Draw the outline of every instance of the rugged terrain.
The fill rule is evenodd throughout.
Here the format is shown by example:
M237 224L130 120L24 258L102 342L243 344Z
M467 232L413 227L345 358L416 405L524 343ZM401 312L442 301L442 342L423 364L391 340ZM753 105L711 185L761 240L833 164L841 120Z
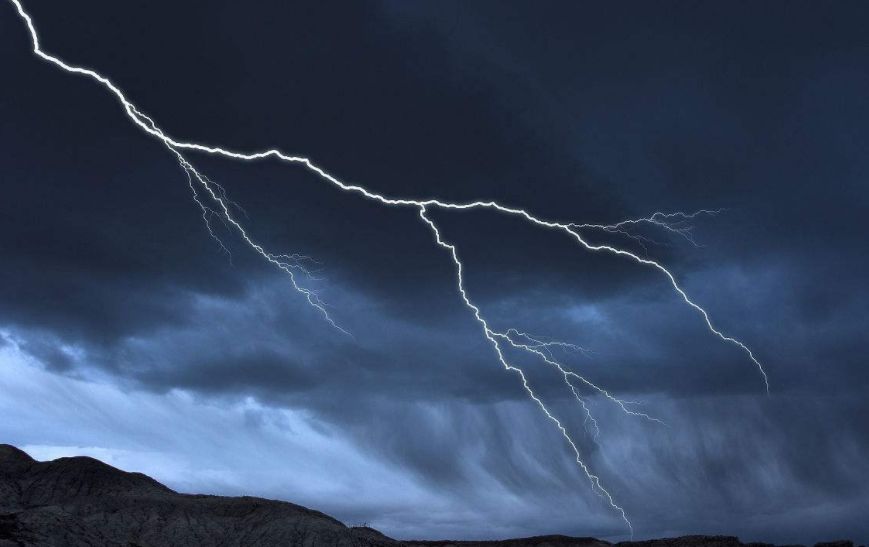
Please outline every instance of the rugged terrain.
M180 494L143 474L124 472L92 458L77 457L38 462L22 451L10 445L0 445L0 547L37 545L44 546L200 546L223 545L254 546L290 545L294 546L423 547L606 547L612 544L597 539L560 536L547 536L487 542L439 541L396 541L371 528L346 526L328 515L290 503L250 497L226 497ZM617 544L621 547L739 547L745 545L735 537L688 536L679 538ZM850 541L825 545L851 547Z

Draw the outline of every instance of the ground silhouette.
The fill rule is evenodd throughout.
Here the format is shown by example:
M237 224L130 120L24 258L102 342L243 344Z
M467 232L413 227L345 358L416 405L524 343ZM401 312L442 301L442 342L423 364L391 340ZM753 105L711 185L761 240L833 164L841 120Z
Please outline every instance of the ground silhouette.
M610 547L611 543L597 539L554 535L496 541L397 541L369 527L350 527L323 513L290 503L251 497L226 497L177 493L144 474L124 472L90 457L72 457L40 462L13 446L0 443L0 547L19 546L208 546L409 547ZM679 538L620 543L617 547L738 547L763 544L743 544L733 536L687 536ZM820 546L853 547L852 542L834 542Z

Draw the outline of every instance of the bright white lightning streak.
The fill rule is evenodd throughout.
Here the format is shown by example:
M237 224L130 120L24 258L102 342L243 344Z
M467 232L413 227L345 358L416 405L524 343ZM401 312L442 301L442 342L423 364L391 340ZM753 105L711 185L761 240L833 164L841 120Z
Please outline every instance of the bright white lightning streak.
M189 187L191 191L194 202L198 205L202 212L202 219L211 238L216 241L218 245L230 258L231 264L231 253L220 238L216 234L213 229L211 223L211 217L216 216L222 219L217 211L215 211L205 204L199 198L199 194L193 183L193 174L182 164L184 170L187 177Z
M550 419L554 421L577 455L577 461L596 487L604 493L612 506L618 510L629 525L624 512L601 486L598 478L592 474L581 460L576 446L561 424L531 390L521 370L507 363L497 339L507 342L513 347L535 353L550 365L557 366L566 377L574 377L619 404L624 411L651 419L648 415L628 411L620 401L578 375L567 370L533 344L520 344L503 333L490 330L479 310L465 295L460 265L454 245L442 241L435 225L425 214L428 207L455 210L490 209L506 215L519 217L536 226L561 232L571 237L586 251L609 253L654 269L665 275L673 289L683 301L701 315L709 331L722 340L740 348L758 369L769 393L768 377L761 363L744 343L723 333L714 326L707 312L687 295L670 271L659 262L611 245L589 243L579 232L584 229L600 229L622 233L629 224L649 223L681 235L692 241L682 227L669 221L674 218L688 219L700 213L657 213L643 219L630 220L610 226L556 222L539 218L524 210L500 204L494 201L449 202L431 198L417 199L389 197L358 185L343 182L305 157L288 155L276 149L246 153L198 143L179 141L169 136L150 118L141 112L112 81L91 69L72 65L42 50L37 32L31 18L18 0L10 0L27 26L35 55L67 72L85 76L97 82L116 97L131 121L144 132L158 139L173 153L188 176L194 199L203 211L209 233L220 243L207 220L211 210L201 202L193 184L194 179L219 207L223 220L233 227L250 247L267 261L287 274L294 288L336 328L344 332L331 317L316 293L298 284L294 272L309 273L301 263L306 257L271 253L254 240L232 214L231 208L234 204L227 198L222 188L199 172L179 151L187 150L239 160L249 161L272 158L289 163L299 164L342 191L353 193L388 206L418 209L421 219L434 231L438 245L450 250L459 273L459 290L466 304L484 327L485 335L492 343L503 365L508 369L519 373L527 392Z
M515 328L511 328L506 331L507 335L512 335L523 338L529 341L533 347L544 350L552 357L551 348L558 348L568 351L578 352L590 355L591 351L579 345L553 340L546 341L539 339L540 337L519 331Z
M632 230L642 225L650 225L683 239L695 247L699 247L693 236L693 226L688 222L701 215L715 216L721 213L724 209L701 209L691 213L687 213L679 211L671 213L656 212L647 217L623 220L613 224L570 223L571 228L602 231L608 233L622 235L638 243L648 255L648 248L646 244L660 245L661 243L643 234L637 233Z
M571 227L583 229L596 229L612 233L619 233L629 237L645 241L650 241L643 236L639 236L628 231L630 227L647 224L660 228L684 239L693 245L698 246L693 237L693 227L687 222L701 215L715 216L721 213L723 209L702 209L688 213L678 211L671 213L656 212L647 217L623 220L614 224L607 225L583 223L584 224L571 223Z
M251 238L243 227L233 216L226 199L210 185L208 179L203 175L178 152L173 146L166 144L167 148L174 153L183 169L200 183L214 201L219 204L223 214L223 218L232 225L248 245L269 262L287 274L294 288L305 296L310 305L317 309L331 325L345 334L349 334L346 330L336 324L326 309L316 292L298 284L296 279L294 270L299 271L307 275L308 271L296 261L290 262L284 258L289 257L294 257L298 255L277 255L269 252ZM194 189L194 199L199 203L197 198ZM212 232L212 236L219 240Z
M430 228L438 245L448 250L455 265L457 288L466 306L473 312L474 316L483 329L484 335L491 343L500 362L505 369L517 373L528 395L557 427L574 453L576 462L591 482L593 488L604 497L612 508L619 512L630 531L631 537L633 536L633 527L623 508L615 502L609 491L603 487L598 476L592 473L582 459L580 451L570 435L559 419L555 417L530 386L525 374L521 369L513 365L506 359L498 339L510 340L505 334L492 330L478 308L469 298L465 289L463 273L463 265L459 258L456 247L442 238L439 230L436 225L426 214L427 210L425 205L419 205L419 216Z
M576 391L569 378L573 378L583 383L588 387L602 395L607 399L619 406L624 413L664 425L664 422L645 413L633 411L625 406L628 402L615 397L605 389L595 384L583 376L566 368L552 357L551 352L547 351L548 347L554 345L563 345L563 342L542 342L523 333L518 333L522 336L531 341L531 344L517 342L511 337L511 333L517 333L516 329L509 329L504 333L493 333L498 337L506 341L513 347L535 355L549 365L557 369L563 376L565 383L569 386L575 397L580 403L597 429L597 423L590 414L584 402Z
M551 350L552 347L558 347L566 350L587 352L587 350L576 345L557 341L542 341L516 329L511 328L503 333L513 347L517 347L510 337L515 336L524 338L530 341L529 348L519 347L527 351L534 349L538 349L546 353L550 359L554 360L554 356ZM591 424L591 433L594 440L598 439L600 432L599 424L596 419L592 414L590 409L585 400L578 392L575 386L571 383L567 374L563 373L564 381L583 410L585 414L585 424Z

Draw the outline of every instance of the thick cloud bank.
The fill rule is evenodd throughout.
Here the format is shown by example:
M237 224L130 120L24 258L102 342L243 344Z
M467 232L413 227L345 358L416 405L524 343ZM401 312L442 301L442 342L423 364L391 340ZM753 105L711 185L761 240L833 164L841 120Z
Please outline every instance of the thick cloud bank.
M715 338L658 273L621 259L583 253L566 239L490 213L433 213L466 262L468 289L492 324L577 343L591 351L561 355L570 366L667 423L667 427L624 416L608 402L585 392L601 426L598 439L557 374L537 362L522 362L532 383L577 437L583 455L631 516L639 536L723 532L754 540L809 542L840 535L867 541L869 418L866 348L869 259L866 248L869 51L865 4L669 5L626 4L610 11L558 2L539 5L391 2L339 6L194 2L175 4L91 2L83 5L28 5L48 51L108 74L173 135L245 149L274 145L312 158L343 178L396 196L490 199L531 209L544 218L606 223L663 210L726 209L694 220L696 246L672 234L648 232L647 253L665 262L720 327L753 347L770 372L771 396L746 355ZM209 238L179 168L158 144L137 132L101 88L34 60L21 22L3 6L0 61L11 77L0 92L0 173L0 437L40 457L88 453L128 470L143 471L179 490L274 497L309 505L352 523L368 522L394 537L492 537L556 533L618 537L625 530L576 468L559 434L526 398L515 377L503 371L455 291L452 264L411 211L388 210L333 190L300 169L265 162L245 165L190 156L246 210L245 224L269 247L315 257L318 279L309 281L352 337L336 331L215 220L230 257Z

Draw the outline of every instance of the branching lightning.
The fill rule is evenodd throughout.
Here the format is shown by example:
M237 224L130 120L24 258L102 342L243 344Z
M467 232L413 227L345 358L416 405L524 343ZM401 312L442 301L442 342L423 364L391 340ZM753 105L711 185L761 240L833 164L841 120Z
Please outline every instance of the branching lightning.
M648 225L680 237L695 246L699 246L696 242L693 235L693 227L689 222L700 215L715 216L721 213L723 209L712 210L706 209L701 209L692 213L678 212L668 213L656 212L647 217L625 220L609 225L583 223L583 224L571 223L571 227L579 229L591 229L624 235L638 242L646 249L645 243L660 244L660 243L642 234L638 234L632 229L642 225Z
M516 373L529 396L538 406L549 420L554 423L571 448L575 456L575 461L589 479L594 489L605 498L609 505L619 513L633 536L633 527L623 508L614 501L612 495L601 484L599 477L592 473L584 461L576 444L560 420L556 417L536 394L530 386L524 371L507 361L498 339L509 341L509 337L502 333L492 330L487 322L483 317L479 308L469 299L464 285L463 266L455 246L443 240L437 226L426 214L427 210L425 205L421 205L419 209L420 218L429 226L434 235L437 244L448 250L455 265L457 288L466 306L473 312L474 316L483 329L483 333L492 345L500 362L505 369Z
M271 252L257 242L236 216L236 211L247 217L243 209L228 198L225 190L198 170L182 152L196 152L235 160L252 161L270 158L301 166L339 190L391 207L415 209L422 223L429 228L437 245L448 252L455 267L457 291L463 303L472 313L503 367L517 374L528 396L556 426L575 455L576 463L592 484L593 489L620 515L632 533L633 529L626 513L583 460L576 443L562 423L532 389L524 371L508 359L504 351L507 347L543 362L560 373L564 382L584 411L593 436L597 437L600 428L576 386L581 385L619 407L626 414L663 424L660 420L629 408L630 402L622 400L583 376L567 368L554 357L553 349L586 352L584 348L572 344L548 340L512 328L502 331L492 328L477 305L469 298L463 274L464 267L455 244L445 240L429 213L433 209L470 211L489 210L517 218L537 227L562 233L571 238L585 251L609 254L655 270L662 274L679 297L700 316L711 334L741 350L759 371L768 393L769 385L765 369L749 347L715 327L707 311L692 300L670 271L659 262L616 245L591 243L582 234L593 231L624 236L644 247L655 241L640 231L642 227L651 227L682 238L695 245L690 221L699 215L715 215L721 210L702 210L691 213L676 212L670 213L657 212L647 217L625 220L611 225L564 222L543 219L525 210L489 200L454 202L430 198L393 197L379 193L357 184L344 182L303 156L288 155L277 149L243 152L206 144L178 140L168 135L148 116L138 109L110 79L89 68L73 65L42 50L33 21L19 0L10 0L28 29L32 43L32 52L41 59L69 73L84 76L98 83L118 100L130 121L137 127L163 144L176 159L185 173L195 203L200 209L208 233L227 254L228 249L212 228L212 218L217 217L251 249L287 276L293 286L333 327L349 335L331 316L317 293L299 282L299 276L312 278L309 266L313 261L307 256Z

